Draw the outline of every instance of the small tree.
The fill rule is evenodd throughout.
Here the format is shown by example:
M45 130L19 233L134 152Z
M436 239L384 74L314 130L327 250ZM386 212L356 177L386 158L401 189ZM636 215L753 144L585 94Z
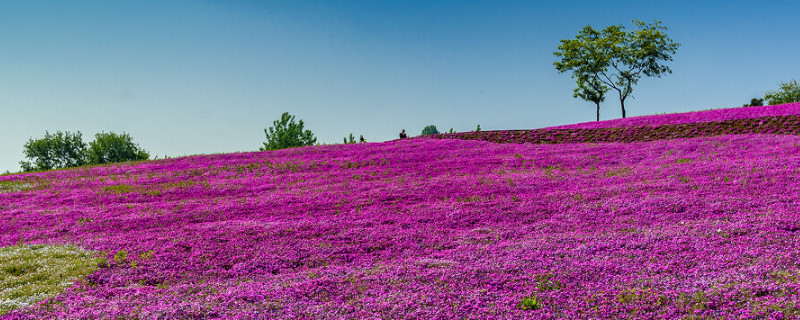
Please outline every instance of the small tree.
M766 94L764 99L767 100L768 105L775 105L796 102L800 101L800 85L795 79L790 82L781 82L779 90L775 91L771 91Z
M74 167L86 164L86 145L83 141L81 131L74 133L57 131L54 135L46 131L44 138L34 140L31 138L24 146L24 156L32 161L21 161L20 164L23 171L45 170Z
M101 164L130 161L149 160L149 153L142 149L136 144L132 142L132 139L128 133L117 134L113 132L105 133L104 132L95 134L95 140L89 143L89 147L87 153L87 161L91 164Z
M435 125L427 125L422 131L422 135L428 135L439 134L439 132L436 127Z
M596 104L596 121L599 121L600 109L600 103L605 100L605 94L609 89L596 77L592 76L587 78L579 77L578 82L578 88L574 89L574 93L573 97L579 98Z
M750 107L759 106L763 106L764 99L758 98L754 98L749 102L751 103L743 105L743 107Z
M263 129L267 140L259 150L264 151L312 145L316 143L316 139L310 130L304 130L304 124L302 119L295 123L295 117L286 112L281 115L281 120L275 120L272 127Z
M343 140L344 144L355 144L356 142L354 135L351 133L350 132L349 137L344 137Z
M554 54L562 59L554 64L559 73L572 71L580 87L581 81L591 84L596 79L612 89L618 92L623 118L627 117L624 102L631 95L633 87L642 76L658 77L671 72L668 66L661 64L662 61L672 61L672 56L681 44L673 42L663 31L667 29L658 21L648 24L638 20L632 20L638 30L626 31L622 25L612 25L598 32L588 25L581 30L575 39L563 40Z
M478 124L476 129L475 132L479 132L481 131L481 127L480 124Z

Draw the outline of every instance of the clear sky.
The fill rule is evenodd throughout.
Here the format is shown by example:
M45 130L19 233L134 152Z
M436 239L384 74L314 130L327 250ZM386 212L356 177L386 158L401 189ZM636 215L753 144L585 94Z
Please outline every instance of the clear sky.
M778 86L781 81L800 80L799 1L501 1L384 1L380 0L312 1L297 0L277 1L113 1L0 1L0 172L19 170L23 145L28 139L42 137L46 131L80 131L87 143L100 131L128 132L142 148L159 157L256 150L265 139L263 131L286 110L303 121L322 143L338 143L351 132L372 142L395 139L401 128L416 136L429 123L441 130L469 131L479 125L485 130L538 128L594 120L594 104L573 98L574 80L567 74L558 74L553 67L558 40L572 38L587 24L599 29L615 23L631 27L630 19L661 20L671 38L682 44L670 65L674 73L661 78L644 78L634 89L634 98L625 101L629 116L740 106ZM621 117L619 103L612 94L601 107L601 120Z

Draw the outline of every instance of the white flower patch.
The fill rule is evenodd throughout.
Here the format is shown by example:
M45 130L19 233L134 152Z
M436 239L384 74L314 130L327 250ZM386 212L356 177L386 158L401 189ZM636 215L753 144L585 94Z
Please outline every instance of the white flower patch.
M21 245L16 246L0 248L0 301L0 315L31 305L58 294L71 285L79 278L93 272L97 264L89 252L75 246L54 245Z

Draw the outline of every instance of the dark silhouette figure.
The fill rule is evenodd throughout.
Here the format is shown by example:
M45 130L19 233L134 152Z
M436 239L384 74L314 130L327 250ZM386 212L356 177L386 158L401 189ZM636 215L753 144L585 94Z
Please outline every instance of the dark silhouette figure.
M362 136L364 135L360 135L360 139L359 137L360 143L365 143L366 141L364 137Z
M399 135L400 139L405 139L407 138L407 134L405 133L405 129L402 129L401 133Z

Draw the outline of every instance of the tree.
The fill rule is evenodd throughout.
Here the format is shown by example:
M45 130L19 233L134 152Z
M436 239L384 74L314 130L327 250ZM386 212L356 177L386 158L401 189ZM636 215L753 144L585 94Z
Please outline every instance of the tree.
M83 141L81 132L74 133L57 131L54 135L46 131L44 138L34 140L31 138L28 142L24 144L24 156L32 161L21 161L20 164L23 171L46 170L74 167L86 164L86 145Z
M345 137L343 139L344 144L355 144L356 142L354 135L351 133L350 132L349 137ZM349 141L348 139L349 138Z
M264 129L267 141L263 143L263 147L258 148L262 151L282 149L295 147L312 145L316 143L316 139L310 130L304 130L304 124L302 120L295 122L295 117L286 112L281 115L281 119L273 121L273 126L268 129Z
M476 129L475 132L480 132L481 130L480 124L478 124Z
M124 132L120 135L113 132L105 133L104 132L95 134L95 140L89 143L89 147L87 151L87 161L91 164L102 164L129 161L149 160L149 153L139 147L137 144L133 143L130 135Z
M743 105L743 107L750 107L759 106L763 106L764 99L758 98L754 98L749 102L751 103Z
M559 73L573 71L572 77L578 79L579 91L582 82L591 86L595 79L618 92L623 118L627 117L624 102L631 95L633 86L637 84L642 76L659 77L672 71L668 66L661 64L662 61L672 61L672 56L681 44L673 42L663 31L667 29L658 21L648 24L638 20L632 20L637 30L627 31L620 25L612 25L598 32L588 25L581 30L575 39L563 40L554 54L562 59L554 64Z
M422 131L422 135L428 135L439 134L439 132L436 127L435 125L427 125Z
M800 85L795 79L790 82L781 82L779 90L775 91L771 91L766 94L764 98L767 101L768 105L775 105L796 102L800 101Z
M578 84L578 88L574 89L574 93L573 97L579 98L596 104L596 121L599 121L600 109L600 103L605 100L605 94L609 89L596 77L593 76L585 80L583 77L579 77L577 82Z

